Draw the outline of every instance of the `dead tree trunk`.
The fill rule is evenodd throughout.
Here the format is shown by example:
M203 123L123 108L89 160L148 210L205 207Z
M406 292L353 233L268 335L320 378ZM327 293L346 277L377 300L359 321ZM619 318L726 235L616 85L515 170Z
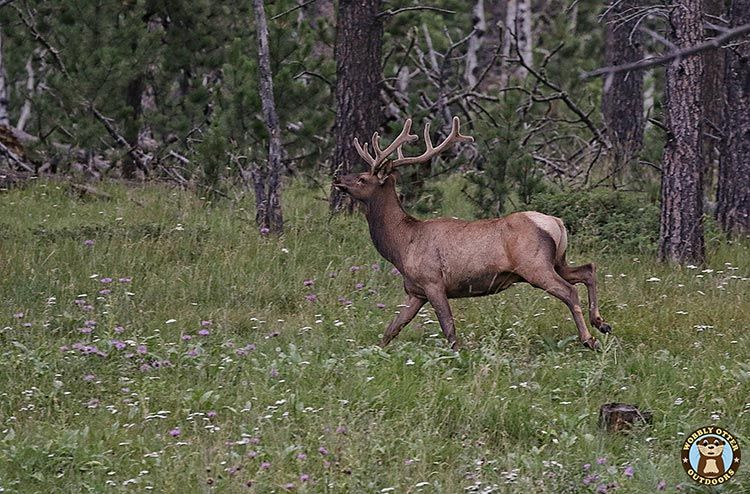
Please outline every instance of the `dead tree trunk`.
M513 78L523 80L527 75L527 70L522 66L517 64L513 67L508 66L508 60L515 58L518 53L523 59L526 65L533 66L532 36L532 13L530 0L508 0L506 7L506 17L502 51L504 70L500 83L504 86Z
M750 235L750 170L750 42L746 41L734 44L726 49L726 99L724 125L724 146L720 160L717 200L717 219L723 230L730 235ZM731 28L750 23L750 0L732 0L730 15Z
M660 260L681 263L704 263L705 257L702 217L703 211L703 188L702 179L704 166L701 155L701 133L703 118L701 95L701 82L703 70L703 57L699 54L673 60L666 69L666 109L667 139L663 154L660 225L660 236L658 253ZM670 14L671 40L679 50L696 45L702 41L703 25L701 10L701 0L673 0Z
M6 72L4 63L2 30L0 26L0 125L5 126L10 126L9 115L9 103Z
M477 0L473 12L473 25L474 23L473 33L468 43L468 47L466 57L465 73L464 78L470 87L476 86L477 82L477 74L479 66L479 56L484 37L487 27L485 17L484 0Z
M725 83L724 76L725 71L724 64L725 58L721 48L707 50L703 52L704 70L702 82L702 95L704 111L704 123L702 139L702 151L704 159L704 185L707 192L711 190L714 184L721 148L722 141L720 137L724 112ZM726 13L723 0L703 0L703 14L722 18Z
M380 99L381 65L383 29L382 20L378 15L381 10L381 0L339 0L336 27L335 55L337 71L336 91L335 148L331 171L344 174L351 173L353 165L360 166L361 161L353 145L354 136L363 139L372 135L378 128L382 120L382 111ZM331 211L347 210L352 211L354 202L345 194L333 189L330 198Z
M268 158L265 166L259 174L264 182L263 187L265 194L259 197L256 193L256 222L260 228L266 228L274 233L279 234L283 232L283 219L281 207L280 188L280 172L282 164L282 153L281 130L274 97L269 45L269 32L264 7L263 0L253 0L253 4L256 24L258 51L259 79L259 90L264 118L269 137Z
M642 148L644 131L643 96L643 71L633 71L605 76L602 100L602 111L609 138L612 145L612 180L615 185L625 167L636 157ZM634 31L636 19L622 23L622 13L638 7L638 0L616 1L605 17L605 65L612 66L637 61L644 57L639 33Z
M29 56L25 68L27 73L26 92L24 103L20 112L16 127L18 130L23 131L25 128L31 115L32 106L31 105L32 97L36 88L35 73L33 64L34 58L34 54Z

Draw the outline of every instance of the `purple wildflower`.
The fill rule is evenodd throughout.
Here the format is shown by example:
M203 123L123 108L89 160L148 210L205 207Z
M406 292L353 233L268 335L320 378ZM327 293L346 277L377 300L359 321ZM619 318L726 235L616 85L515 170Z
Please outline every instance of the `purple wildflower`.
M301 461L305 460L307 457L307 455L303 452L301 452L296 455L296 458Z
M358 266L355 265L350 267L350 272L354 273L355 272L359 271L361 268L362 267Z
M99 280L99 281L104 284L107 284L112 283L113 279L110 277L104 277Z
M96 326L97 324L98 323L94 320L88 320L84 322L84 324L86 327L90 327L92 328Z
M381 269L379 264L375 263L374 262L371 266L371 269L374 271L379 272Z
M355 287L356 290L360 290L364 288L365 284L360 282L356 284Z
M210 320L201 320L200 325L203 327L208 327L212 326L212 321Z
M337 433L340 434L347 434L348 430L346 426L338 426L336 430Z
M209 330L204 328L198 331L198 335L202 336L206 336L210 335L210 331Z
M83 376L84 381L89 382L94 381L96 378L97 377L93 374L87 374Z
M126 284L130 283L132 280L132 278L130 277L121 277L118 279L119 283Z
M308 474L302 473L299 478L301 482L307 482L310 480L310 476Z
M267 227L261 227L259 231L259 233L263 236L265 236L269 234L270 233L270 229Z
M658 491L662 491L666 490L667 484L665 480L660 480L657 485L657 489Z
M597 457L596 463L599 465L603 465L607 463L607 458L605 457L599 457L598 459Z
M25 312L18 312L13 315L14 318L19 319L23 318L25 314L23 313Z
M584 471L588 471L591 467L591 464L587 463L588 464L584 464L582 468L583 468Z
M127 347L126 343L120 340L112 340L111 343L114 348L118 350L122 350Z
M83 244L88 247L92 247L95 243L95 241L91 239L86 239L88 240L84 240Z
M125 330L126 329L122 326L119 325L114 327L114 332L118 334L120 334L124 332Z
M261 469L266 470L270 469L271 465L271 463L267 461L265 461L261 463L260 467Z
M185 354L186 356L193 357L197 357L199 354L199 352L197 348L195 348L188 350Z
M217 412L212 410L210 411L208 411L206 415L207 415L208 418L213 418L217 416Z
M111 290L109 289L102 289L101 291L100 289L98 293L103 296L106 296L111 294Z
M326 456L330 453L329 452L324 446L321 446L318 450L318 451L321 455Z
M589 474L591 475L587 475L583 478L582 483L585 485L589 485L596 482L600 480L600 476L597 474Z
M377 305L376 303L376 307L379 309L383 309L387 306L386 305L382 303L378 303Z
M394 267L390 272L391 275L397 276L401 274L399 270L398 269Z
M147 346L143 344L141 344L137 346L136 350L138 354L146 354L148 351Z
M316 294L311 293L307 295L306 294L305 299L309 302L317 302L318 300L318 298Z
M632 478L634 475L634 467L630 465L628 465L624 470L624 476L628 478Z
M272 367L269 372L270 377L275 378L276 378L280 375L279 374L278 370L274 367Z
M179 437L181 433L181 429L179 427L175 427L175 428L169 431L170 436L175 437Z
M188 334L183 334L181 337L182 340L185 341L190 341L192 338L192 336Z
M258 453L258 452L254 450L250 450L247 454L248 457L253 458L253 459L257 457Z
M83 328L79 328L79 332L83 334L91 334L93 330L91 327L85 327Z
M26 322L22 324L22 326L28 328L33 326L34 325L30 322Z
M313 279L307 279L303 281L303 285L306 287L309 287L314 285L314 283L315 283Z

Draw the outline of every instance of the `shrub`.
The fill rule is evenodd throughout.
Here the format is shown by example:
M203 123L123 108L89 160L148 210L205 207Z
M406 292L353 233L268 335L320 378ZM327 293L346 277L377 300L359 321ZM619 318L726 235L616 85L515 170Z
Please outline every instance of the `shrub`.
M579 250L592 250L625 253L637 253L654 252L658 241L659 223L659 210L657 205L649 202L643 195L600 189L591 191L546 193L535 195L530 203L531 209L562 218L570 235L574 237L573 245Z

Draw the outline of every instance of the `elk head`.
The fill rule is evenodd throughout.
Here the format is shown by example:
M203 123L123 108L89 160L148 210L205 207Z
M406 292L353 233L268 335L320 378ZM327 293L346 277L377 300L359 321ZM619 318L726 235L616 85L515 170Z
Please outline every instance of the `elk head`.
M458 117L454 117L452 121L451 133L437 146L433 146L430 136L430 123L425 124L424 135L426 150L421 155L412 157L405 157L402 150L402 145L416 141L419 137L411 133L412 119L407 119L401 132L385 150L380 148L380 137L377 132L373 134L371 142L374 156L370 153L368 142L361 145L358 139L354 137L354 145L361 158L370 166L370 171L335 177L333 186L358 200L366 202L384 188L395 186L394 171L401 166L427 162L457 142L473 142L473 137L462 135L460 131L460 122ZM394 152L398 154L396 159L389 158Z

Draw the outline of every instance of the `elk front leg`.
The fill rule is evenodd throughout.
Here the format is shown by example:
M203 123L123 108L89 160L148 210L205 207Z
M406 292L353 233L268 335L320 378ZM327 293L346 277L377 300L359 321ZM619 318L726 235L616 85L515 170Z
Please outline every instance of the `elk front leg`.
M426 290L427 299L433 307L436 313L442 330L449 343L452 350L458 351L459 345L456 336L454 321L449 303L445 291L442 287L436 287Z
M426 301L410 294L409 293L403 307L397 316L390 324L386 330L379 344L382 348L390 343L399 333L416 315L426 302Z

